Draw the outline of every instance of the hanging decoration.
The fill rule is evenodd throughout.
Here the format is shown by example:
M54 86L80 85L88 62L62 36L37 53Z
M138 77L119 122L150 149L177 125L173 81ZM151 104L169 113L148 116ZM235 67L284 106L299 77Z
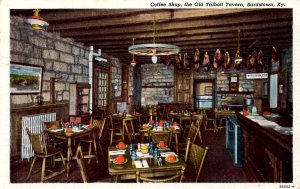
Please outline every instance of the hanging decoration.
M256 72L262 72L263 70L263 64L264 60L263 56L263 52L261 49L258 54L258 56L257 65L255 66L256 70Z
M223 67L224 69L228 69L230 66L230 55L228 51L226 51L225 55L224 53L224 58Z
M250 54L247 60L247 64L246 65L248 69L252 69L254 66L255 64L256 66L257 60L257 52L254 50L251 55Z
M175 59L176 67L177 69L181 69L182 67L182 57L181 53L177 53L179 54L176 54Z
M200 52L198 48L195 49L194 60L194 70L197 72L199 72L199 68L200 64L199 65L200 59Z
M132 64L130 65L134 67L136 64L136 62L134 58L134 54L132 54L132 60L130 64ZM133 38L133 44L134 46L134 42L135 38Z
M210 67L209 54L208 56L207 50L204 56L203 63L204 71L209 71Z
M235 54L234 64L234 68L238 70L238 68L239 70L243 59L240 55L240 29L238 29L238 41L237 39L238 43L238 48Z
M25 20L25 22L31 25L32 29L36 30L40 30L45 29L43 28L49 26L49 23L42 18L39 14L40 10L39 9L35 9L33 10L34 14L34 15L29 17L29 18Z
M213 65L213 67L216 71L217 70L220 64L222 57L222 56L221 52L218 48L215 53Z
M184 69L189 67L189 57L188 53L184 53L183 63L183 67Z

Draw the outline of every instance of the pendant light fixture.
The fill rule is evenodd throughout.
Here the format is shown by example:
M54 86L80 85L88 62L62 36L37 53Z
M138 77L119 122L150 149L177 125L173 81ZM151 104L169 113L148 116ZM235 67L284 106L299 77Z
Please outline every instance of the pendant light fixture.
M131 66L135 67L134 66L136 65L136 62L134 58L134 54L133 53L131 64L130 62ZM134 46L134 42L135 38L133 38L133 44Z
M240 55L240 29L238 29L238 47L237 51L235 55L234 63L235 65L239 65L242 61L243 59Z
M42 18L39 14L40 10L38 9L34 9L34 15L29 17L29 18L25 20L25 22L31 25L32 29L37 30L41 30L45 27L49 26L49 23Z
M128 52L132 54L148 56L151 56L152 63L157 63L158 57L156 56L163 56L177 54L180 52L180 48L178 46L170 44L158 43L156 43L156 21L154 16L153 25L153 29L152 27L153 33L153 43L148 43L136 45L131 45L133 46L128 47Z

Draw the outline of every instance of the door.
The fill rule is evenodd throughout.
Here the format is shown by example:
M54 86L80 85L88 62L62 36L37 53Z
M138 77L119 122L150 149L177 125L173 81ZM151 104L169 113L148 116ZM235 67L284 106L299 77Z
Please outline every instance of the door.
M105 114L109 112L110 98L110 83L111 79L110 72L110 67L105 66L98 63L94 63L93 66L94 66L93 71L93 115L94 113L96 117L101 117L105 116Z
M175 101L178 103L192 104L193 102L192 94L193 90L193 74L192 69L187 69L183 70L175 70Z

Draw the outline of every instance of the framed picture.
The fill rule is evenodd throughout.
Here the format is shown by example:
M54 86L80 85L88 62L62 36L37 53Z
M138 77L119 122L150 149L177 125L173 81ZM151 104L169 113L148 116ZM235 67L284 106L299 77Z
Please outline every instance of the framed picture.
M230 74L229 83L229 91L234 91L232 92L237 91L238 91L239 85L239 75L237 74Z
M42 66L23 64L12 62L11 61L10 68L10 93L13 94L20 94L37 93L41 93L42 88L42 84L43 68Z

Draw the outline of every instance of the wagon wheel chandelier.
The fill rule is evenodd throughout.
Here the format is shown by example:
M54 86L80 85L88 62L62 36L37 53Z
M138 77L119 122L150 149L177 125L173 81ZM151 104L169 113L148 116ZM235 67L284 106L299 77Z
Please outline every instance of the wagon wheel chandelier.
M180 48L178 46L170 44L158 43L156 43L156 21L154 16L153 25L153 43L149 43L134 45L132 45L128 47L128 51L129 53L137 55L152 56L152 63L157 63L157 56L163 56L177 54L180 52Z

